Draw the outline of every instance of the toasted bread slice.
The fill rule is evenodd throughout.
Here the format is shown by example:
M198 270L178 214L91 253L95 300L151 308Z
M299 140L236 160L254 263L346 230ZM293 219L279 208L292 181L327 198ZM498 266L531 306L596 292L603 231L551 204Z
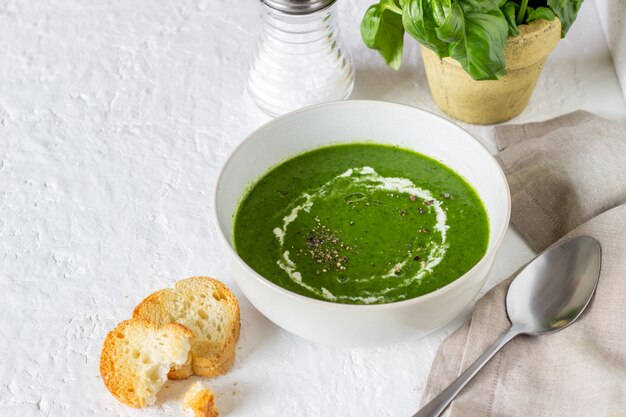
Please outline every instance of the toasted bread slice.
M183 408L192 411L195 417L218 417L218 411L215 405L213 392L198 381L191 385L191 386L185 394L183 398Z
M134 310L133 317L148 320L158 325L163 325L173 322L179 323L191 330L195 335L191 340L191 352L192 358L191 367L174 367L169 376L173 379L182 379L193 374L210 377L225 373L231 366L235 357L235 346L240 332L240 315L238 302L230 290L220 281L207 277L191 277L177 282L174 289L166 289L155 292L142 301Z
M100 360L100 371L106 387L119 401L132 407L141 407L153 404L156 400L156 395L167 379L167 375L172 365L179 366L183 364L188 360L193 334L190 330L177 323L171 323L161 327L146 320L134 319L121 322L116 328L108 333L105 339Z

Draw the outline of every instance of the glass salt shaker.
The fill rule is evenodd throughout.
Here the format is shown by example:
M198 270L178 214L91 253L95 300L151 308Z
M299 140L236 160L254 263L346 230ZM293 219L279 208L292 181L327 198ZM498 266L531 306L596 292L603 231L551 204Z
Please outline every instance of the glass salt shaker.
M248 91L258 106L269 115L276 116L306 106L329 101L342 100L350 97L354 84L354 69L350 55L341 42L337 17L336 0L261 0L261 28L254 55L251 61L248 78Z

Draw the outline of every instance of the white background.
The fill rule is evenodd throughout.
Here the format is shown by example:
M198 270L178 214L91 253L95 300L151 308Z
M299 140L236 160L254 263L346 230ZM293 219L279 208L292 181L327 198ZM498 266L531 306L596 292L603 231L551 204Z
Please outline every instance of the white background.
M270 118L259 112L244 91L246 65L258 21L258 3L253 0L0 0L0 414L4 416L181 416L180 395L192 380L167 384L156 406L137 411L118 404L104 387L97 367L104 334L131 314L133 307L149 293L190 275L212 275L231 285L242 306L242 331L236 363L227 375L209 381L217 396L217 404L223 416L410 416L416 409L430 365L440 340L461 323L462 318L428 338L376 349L341 350L319 346L290 335L266 320L243 298L231 279L211 218L211 197L218 170L228 154L247 134ZM626 109L593 2L585 2L578 21L550 58L527 110L513 122L537 121L581 108L626 122ZM358 32L360 17L371 0L339 0L343 34L358 67L354 99L379 99L410 104L439 113L429 95L417 46L408 36L405 63L398 74L385 67L380 56L361 45ZM505 277L533 255L514 232L510 230L485 289ZM469 126L469 130L494 151L491 128Z

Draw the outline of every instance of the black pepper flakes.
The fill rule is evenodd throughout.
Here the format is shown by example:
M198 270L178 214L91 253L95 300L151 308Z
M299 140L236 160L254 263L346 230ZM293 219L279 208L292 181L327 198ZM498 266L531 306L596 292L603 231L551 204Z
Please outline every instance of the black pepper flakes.
M343 251L352 252L353 248L347 245L335 234L316 217L315 219L316 223L308 237L306 239L305 244L313 261L323 268L320 272L335 271L346 271L349 258L342 253ZM319 269L315 274L319 276Z
M316 248L320 246L323 242L322 238L318 236L314 235L312 235L307 238L306 246L310 248Z

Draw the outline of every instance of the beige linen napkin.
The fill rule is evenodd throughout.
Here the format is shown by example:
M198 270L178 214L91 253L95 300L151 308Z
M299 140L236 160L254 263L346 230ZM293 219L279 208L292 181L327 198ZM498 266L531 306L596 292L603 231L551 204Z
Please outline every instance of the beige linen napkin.
M595 297L589 310L573 325L556 334L537 337L521 336L512 341L488 363L442 415L452 417L537 417L550 416L611 417L626 416L626 129L618 124L585 112L576 112L546 122L496 128L497 143L501 151L497 156L508 178L513 201L512 222L536 250L543 250L560 238L589 234L601 243L603 254L601 275ZM437 352L422 399L422 406L434 397L465 369L510 325L505 310L505 298L511 277L496 286L478 301L470 320L444 341Z
M511 191L512 201L511 221L524 236L535 250L542 251L576 227L611 208L626 203L626 129L617 122L602 118L585 111L578 111L545 122L516 125L500 126L495 129L496 142L500 152L497 157L507 177Z

